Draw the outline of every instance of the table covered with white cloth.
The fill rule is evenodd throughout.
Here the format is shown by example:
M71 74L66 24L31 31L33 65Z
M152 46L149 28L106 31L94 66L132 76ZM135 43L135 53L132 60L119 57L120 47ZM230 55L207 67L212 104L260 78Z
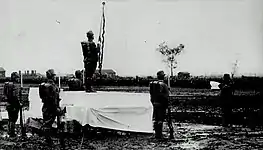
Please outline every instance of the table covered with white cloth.
M152 118L152 112L153 110L148 93L138 93L116 92L105 92L99 91L96 93L87 93L83 91L62 91L60 94L61 100L61 106L65 106L67 110L65 117L66 120L75 120L79 122L83 126L87 124L93 127L98 127L117 130L134 132L153 133ZM31 88L29 95L30 104L29 111L24 111L25 117L24 121L28 118L42 118L42 112L41 114L42 104L41 100L39 97L38 92L38 88Z

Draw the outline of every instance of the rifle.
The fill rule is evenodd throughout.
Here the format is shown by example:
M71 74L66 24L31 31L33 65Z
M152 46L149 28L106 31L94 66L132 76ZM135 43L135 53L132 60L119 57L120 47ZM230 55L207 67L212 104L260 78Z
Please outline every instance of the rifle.
M168 107L167 112L168 110L167 117L167 121L169 129L169 137L170 139L174 139L174 131L172 122L171 113L171 107L170 109L171 105L171 100L169 96L168 98ZM168 88L169 90L169 94L170 92L170 87Z
M61 116L65 114L66 112L66 108L62 109L64 110L59 109L59 111L57 113L57 126L58 134L62 150L63 149L65 149L64 134L64 127L63 129L64 124L62 123L61 122ZM60 108L60 104L59 106L61 99L58 97L57 96L58 103L57 103L59 108ZM60 89L59 87L59 91L60 93Z
M19 93L20 105L19 109L20 115L20 121L21 131L22 137L25 137L26 135L25 129L23 123L23 111L22 96L22 87L20 87Z

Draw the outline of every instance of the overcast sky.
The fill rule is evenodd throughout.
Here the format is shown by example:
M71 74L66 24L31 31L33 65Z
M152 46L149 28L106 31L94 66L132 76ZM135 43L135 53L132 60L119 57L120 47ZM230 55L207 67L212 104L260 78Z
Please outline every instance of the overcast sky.
M231 72L233 62L238 58L239 64L238 74L263 74L263 0L108 0L106 3L106 41L103 68L110 68L115 70L120 75L155 75L157 70L161 69L168 71L166 65L162 62L160 54L154 50L162 41L167 41L170 47L175 47L181 43L185 45L185 51L178 58L178 67L174 72L183 71L187 71L194 75L200 75L219 74L227 72ZM0 65L6 69L8 77L12 71L31 69L35 69L42 74L49 68L54 68L57 72L66 73L72 73L77 69L83 68L83 59L80 42L85 39L85 32L91 29L95 34L95 41L97 41L101 14L101 1L97 0L0 0Z

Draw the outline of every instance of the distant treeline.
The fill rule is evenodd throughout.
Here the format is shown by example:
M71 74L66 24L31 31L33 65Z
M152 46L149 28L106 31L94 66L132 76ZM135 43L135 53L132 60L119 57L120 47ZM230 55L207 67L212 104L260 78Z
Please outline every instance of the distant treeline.
M116 76L118 77L111 78L105 77L96 79L94 84L98 86L140 86L144 87L145 86L149 86L149 82L154 80L156 79L150 76L146 77L122 77ZM171 87L191 88L204 89L210 89L210 81L222 82L222 78L201 77L193 77L186 79L179 79L175 77L170 79L170 83ZM235 89L244 90L262 90L263 86L263 77L249 77L241 76L243 77L238 77L233 79L234 83L234 87ZM39 84L47 80L45 79L47 78L37 78L31 77L33 78L24 78L23 81L24 84ZM60 82L62 86L66 86L69 78L67 77L61 77L61 78ZM5 77L7 78L0 78L0 83L3 83L7 81L10 81L10 77ZM58 83L58 78L56 78L56 83ZM167 79L165 82L167 83Z

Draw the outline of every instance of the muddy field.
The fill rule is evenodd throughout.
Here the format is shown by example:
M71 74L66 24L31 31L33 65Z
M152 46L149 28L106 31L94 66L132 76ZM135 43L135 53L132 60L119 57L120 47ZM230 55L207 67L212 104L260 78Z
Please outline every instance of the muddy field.
M66 149L79 149L81 145L81 149L89 149L110 150L114 149L118 150L125 149L146 149L167 150L171 149L178 150L204 150L217 149L221 150L230 149L238 149L242 150L251 149L263 149L263 132L257 129L253 130L246 128L237 127L225 128L217 126L210 126L199 124L174 123L175 133L175 139L166 141L158 141L152 138L152 135L148 134L132 133L127 133L121 132L104 134L90 135L79 136L74 138L69 136L66 139ZM28 138L24 139L20 138L21 137L11 139L3 136L0 139L0 149L50 149L43 141L43 137L39 137L38 135L29 135L28 133ZM61 149L57 138L53 137L54 143L53 149ZM164 135L168 137L168 130L166 124L164 127ZM4 135L3 131L1 134Z
M178 106L175 103L171 111L176 112L173 116L173 121L175 132L174 131L175 139L173 140L163 141L159 141L152 139L150 134L130 133L119 132L115 133L101 133L95 134L85 133L83 139L83 135L76 136L68 135L66 138L66 149L79 149L82 143L82 149L100 149L104 150L119 149L152 149L163 150L167 149L186 150L199 150L217 149L221 150L230 149L239 149L243 150L250 149L263 149L263 129L257 127L252 129L239 125L240 126L234 125L226 128L220 126L221 119L220 112L220 108L208 107L205 112L203 107L186 108L186 106ZM28 132L28 137L25 139L19 137L11 139L6 136L6 126L5 129L0 130L1 134L0 141L0 149L50 149L43 141L43 137L37 135L33 135ZM191 95L195 97L200 96L216 96L220 93L217 91L212 91L208 89L185 89L171 88L172 94L181 95ZM148 92L148 87L96 87L97 90L106 91L115 91L138 92ZM235 95L248 95L255 94L255 91L237 91ZM59 149L60 147L58 140L55 136L53 149ZM167 138L168 136L168 129L166 125L164 127L164 133ZM236 116L232 119L234 120L239 117ZM215 124L213 125L204 125L206 124Z

